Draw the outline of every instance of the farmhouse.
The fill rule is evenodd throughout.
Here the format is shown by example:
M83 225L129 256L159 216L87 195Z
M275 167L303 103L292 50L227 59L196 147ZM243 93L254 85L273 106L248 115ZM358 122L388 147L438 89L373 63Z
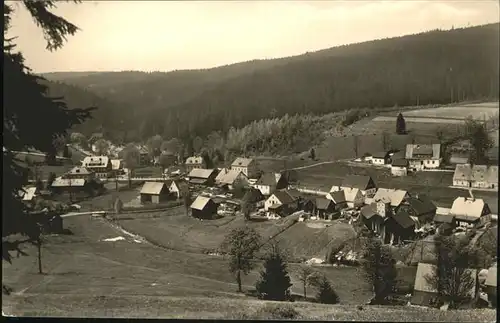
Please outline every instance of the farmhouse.
M91 180L79 179L66 179L59 177L54 180L51 185L51 188L54 193L59 194L64 192L85 193L92 196L97 192L102 191L103 187L102 183Z
M461 197L457 197L453 203L450 212L450 216L454 216L457 226L468 228L480 227L487 223L491 221L491 212L488 205L481 199L476 199L473 197L469 198Z
M170 185L169 188L169 192L175 196L178 199L189 194L189 188L188 183L184 180L173 180Z
M332 219L333 214L335 211L335 205L333 201L325 198L320 197L315 199L315 206L314 211L313 213L321 219Z
M472 181L471 186L475 188L481 188L498 189L498 166L475 165L472 168Z
M276 191L265 201L264 208L267 212L268 210L270 214L275 214L281 216L285 216L297 210L298 206L298 199L295 194L287 190L280 190Z
M360 189L356 188L344 188L343 191L345 196L345 200L348 208L357 208L363 206L364 202L364 198L362 194Z
M216 184L220 186L228 186L226 187L230 190L234 190L235 185L239 185L243 187L247 187L248 185L248 179L246 175L242 172L238 170L230 170L224 169L219 172L219 173L215 179Z
M407 191L394 189L379 188L375 194L372 201L377 202L378 200L387 199L390 203L390 207L394 210L398 208L402 203L405 199L409 198L410 195Z
M409 163L406 159L402 158L403 159L396 159L392 161L391 168L391 174L394 176L407 176Z
M453 186L464 187L468 187L468 188L472 187L472 169L470 165L471 164L458 164L460 165L456 165L455 171L453 177Z
M199 195L195 200L190 206L193 217L204 219L212 219L217 213L218 206L212 199Z
M388 163L389 162L390 156L388 151L383 151L385 152L377 152L372 155L372 163L375 165L384 165Z
M342 190L351 189L358 189L362 196L370 197L371 195L375 194L377 189L375 184L373 180L370 176L360 175L347 175L342 182L341 187ZM347 193L346 198L347 200Z
M258 174L258 169L256 161L253 159L239 157L235 159L231 165L231 170L238 171L242 172L247 178L256 178Z
M405 157L409 162L409 167L415 171L419 170L428 169L436 169L440 167L441 161L441 144L424 145L426 144L406 144L406 153Z
M326 198L330 200L334 203L336 212L337 211L342 210L342 209L347 208L347 204L346 200L345 193L344 191L335 191L327 194Z
M395 214L390 215L385 222L385 234L383 238L384 243L389 244L397 244L402 243L406 240L410 240L414 239L416 226L418 220L414 217L410 216L405 210L400 210Z
M95 179L95 173L84 167L82 167L76 166L69 171L63 175L61 177L65 179L81 179L90 180Z
M107 178L111 176L111 172L112 168L111 161L108 156L89 156L85 157L82 163L82 166L95 173L96 177L101 178Z
M123 163L121 159L111 159L112 170L115 171L117 171L123 169Z
M418 194L414 196L406 197L399 207L400 210L404 210L407 214L418 219L418 223L421 224L427 223L433 221L436 214L437 208L433 202L431 201L429 197L423 194Z
M277 190L283 189L289 187L286 178L279 173L264 173L257 181L254 186L255 188L260 190L263 195L268 196L272 194Z
M204 159L200 156L193 156L187 158L185 164L186 171L189 172L193 170L194 169L203 169L205 168L203 160Z
M376 203L366 205L361 208L361 220L365 225L368 229L377 234L383 234L385 229L384 224L386 217L379 214L378 207ZM386 206L384 204L384 209Z
M196 185L202 185L209 186L213 185L215 181L215 177L217 176L217 171L214 169L209 169L193 168L188 175L189 181L189 183Z
M151 203L158 204L167 201L169 198L169 185L165 183L161 182L145 182L140 192L140 197L141 203Z
M411 300L411 304L422 306L431 306L434 299L438 297L438 292L433 280L436 274L436 266L432 264L422 263L418 263L417 271L415 279L414 290ZM469 293L471 300L475 298L476 294L476 283L474 283ZM476 282L476 275L477 273L475 269L468 269L472 279Z

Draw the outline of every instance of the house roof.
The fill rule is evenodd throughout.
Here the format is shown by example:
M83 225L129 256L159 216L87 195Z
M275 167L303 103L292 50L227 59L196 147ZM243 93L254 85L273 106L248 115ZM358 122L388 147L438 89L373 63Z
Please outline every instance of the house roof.
M334 179L329 179L329 182L332 183L332 188L331 186L330 192L337 188L340 188L342 185L343 179L337 178L332 178Z
M60 177L55 179L51 186L54 187L81 187L85 186L86 180L84 179L64 179Z
M336 204L342 203L346 202L346 199L344 191L337 191L335 192L330 192L329 195L330 199Z
M203 163L203 158L200 156L192 156L187 158L185 163L186 165L191 164L199 165Z
M398 159L404 159L405 157L405 151L399 151L395 152L392 156L392 158L393 160Z
M454 216L450 215L438 214L436 214L433 219L434 222L441 223L451 223L453 222Z
M423 194L420 194L415 196L409 197L405 200L409 205L415 212L417 216L418 216L433 212L436 212L437 208L434 204L430 199L430 198Z
M373 153L372 157L374 158L383 159L387 158L389 156L389 152L385 152L381 151L383 152L377 152Z
M37 188L33 186L31 187L24 187L22 188L24 189L19 191L19 196L25 201L30 201L35 197L37 192Z
M405 158L408 159L415 159L414 155L427 155L431 156L431 159L438 159L442 156L440 156L441 145L439 144L431 144L433 145L425 144L407 144L406 147L406 151Z
M86 157L85 157L82 163L82 166L89 168L96 167L105 167L108 165L109 161L109 157L105 156L88 156Z
M221 180L230 170L229 168L223 168L219 169L219 170L218 174L215 179L216 182L220 182Z
M69 171L68 170L67 174L74 175L92 175L90 174L94 173L85 167L78 166L74 167Z
M241 171L231 170L230 170L221 177L223 178L219 178L219 182L223 184L227 184L232 185L240 176L246 178L246 177Z
M365 190L369 188L370 181L374 182L373 181L370 176L362 175L347 175L342 182L342 187L346 187L355 188L363 190Z
M243 200L256 201L262 201L264 198L263 194L259 191L261 190L250 188L245 194L243 198Z
M274 194L273 194L281 203L282 204L289 204L295 201L297 199L287 192L287 190L281 190L274 192Z
M498 183L498 165L488 166L488 170L486 178L487 178L487 182L492 183Z
M259 185L272 186L277 184L276 177L274 173L265 173L257 180L256 185Z
M479 182L487 181L487 177L488 167L485 165L473 165L472 170L472 180L475 181L481 181Z
M315 199L315 205L317 209L324 210L328 209L332 202L331 200L324 198L320 197Z
M343 190L345 197L346 202L354 202L355 200L359 193L360 195L360 190L357 188L347 188Z
M488 274L485 283L486 286L492 286L496 287L497 285L497 265L494 265L488 269Z
M400 205L403 201L406 195L407 197L408 192L403 190L389 189L383 188L379 188L373 198L373 201L376 202L384 198L388 199L390 202L392 207L396 207Z
M115 170L119 169L121 165L122 161L119 159L112 159L111 161L112 169Z
M215 170L213 169L206 169L194 168L196 169L192 169L188 175L189 178L200 178L207 179L213 174Z
M393 160L391 165L395 167L407 167L408 165L408 161L406 159L402 158L397 158L399 159L393 159Z
M159 195L164 187L165 185L165 183L161 182L145 182L141 189L140 194L146 194Z
M303 195L302 193L295 189L287 189L283 191L287 192L294 200L301 198Z
M199 195L191 205L190 207L193 209L202 210L208 205L211 200L210 198Z
M453 177L453 180L471 180L472 176L472 169L470 164L457 164L455 170Z
M187 182L184 180L173 180L171 184L170 185L170 189L172 189L175 184L175 186L181 192L187 192L189 191L189 187Z
M239 157L235 159L231 165L231 166L240 167L248 167L253 161L253 159L247 158Z
M464 216L478 219L482 216L483 210L488 205L481 199L473 199L462 197L457 197L454 201L451 208L450 213L456 217L461 219L468 220L467 218L464 218Z
M361 208L361 215L367 219L369 219L374 216L377 215L376 204L368 204L370 205L366 205Z
M436 270L436 266L432 264L422 263L418 263L416 275L415 279L414 290L417 291L433 293L437 293L437 289L431 281L428 281L435 276ZM470 273L471 277L475 282L476 279L476 269L470 269ZM474 297L476 284L471 287L470 295Z
M415 223L410 216L406 211L401 210L397 212L397 214L392 216L395 222L403 228L405 229L409 228L414 225L415 225Z

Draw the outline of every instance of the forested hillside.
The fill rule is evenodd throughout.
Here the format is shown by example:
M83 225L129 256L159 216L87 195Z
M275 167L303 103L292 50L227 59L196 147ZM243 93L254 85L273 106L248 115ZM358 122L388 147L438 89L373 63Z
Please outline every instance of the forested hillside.
M206 135L214 130L228 131L231 126L241 127L255 120L288 114L305 113L321 114L360 107L374 109L385 106L425 104L498 97L499 23L482 26L448 31L433 31L416 35L374 41L338 47L298 56L273 60L248 62L206 70L159 73L124 72L116 73L102 73L68 77L65 81L88 89L114 102L126 103L130 108L122 105L120 117L137 113L128 126L137 131L142 140L155 134L182 138Z

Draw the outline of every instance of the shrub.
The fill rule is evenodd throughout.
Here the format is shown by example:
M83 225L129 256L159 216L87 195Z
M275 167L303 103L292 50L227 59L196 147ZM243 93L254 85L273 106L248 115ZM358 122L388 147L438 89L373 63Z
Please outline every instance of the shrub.
M300 314L296 310L293 306L288 304L284 305L267 304L255 312L256 319L294 319L298 318Z

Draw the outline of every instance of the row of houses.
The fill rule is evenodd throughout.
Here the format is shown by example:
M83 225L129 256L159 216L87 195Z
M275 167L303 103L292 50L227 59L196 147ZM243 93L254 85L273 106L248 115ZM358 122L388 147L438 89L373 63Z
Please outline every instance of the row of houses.
M453 186L469 188L477 188L498 189L498 166L476 165L464 164L456 165L456 166L453 178Z

